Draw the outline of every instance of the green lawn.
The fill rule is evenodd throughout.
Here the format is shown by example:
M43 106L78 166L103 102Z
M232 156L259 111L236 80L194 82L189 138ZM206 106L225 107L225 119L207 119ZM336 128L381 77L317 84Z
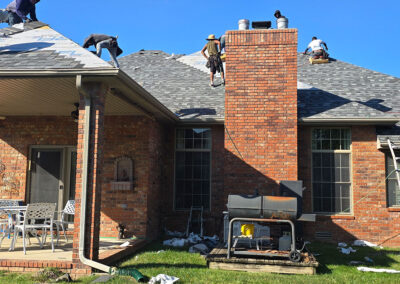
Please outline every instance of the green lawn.
M321 254L317 258L320 263L317 275L310 276L292 275L285 275L262 273L253 273L209 270L203 257L198 254L188 254L186 250L174 249L169 249L156 242L149 245L140 252L123 262L119 264L119 268L134 268L139 270L143 274L148 277L154 276L161 273L179 277L180 279L179 283L284 283L364 283L400 283L400 274L366 273L357 271L356 267L347 265L348 261L355 260L363 261L365 256L367 256L374 260L373 267L388 268L400 270L400 249L383 249L363 248L355 247L358 251L349 255L344 255L339 252L335 245L318 243L314 243L308 246L310 251ZM0 273L0 283L38 283L37 279L33 279L28 275ZM124 277L116 277L108 283L135 283L134 278ZM93 280L93 277L80 279L79 283L88 283ZM165 250L164 252L156 253L160 250Z

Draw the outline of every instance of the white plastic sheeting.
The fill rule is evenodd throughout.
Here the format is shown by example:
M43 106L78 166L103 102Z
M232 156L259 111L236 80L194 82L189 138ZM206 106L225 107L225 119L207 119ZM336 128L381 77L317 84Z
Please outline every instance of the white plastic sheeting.
M362 246L373 247L384 248L381 246L377 246L379 245L363 240L355 240L353 243L354 246Z
M399 274L400 272L400 271L391 269L380 269L376 268L362 267L357 267L357 270L364 272L369 272L384 273Z
M170 276L165 274L159 274L156 276L151 278L149 282L147 283L151 284L155 284L159 282L161 284L172 284L179 280L179 278L174 276Z

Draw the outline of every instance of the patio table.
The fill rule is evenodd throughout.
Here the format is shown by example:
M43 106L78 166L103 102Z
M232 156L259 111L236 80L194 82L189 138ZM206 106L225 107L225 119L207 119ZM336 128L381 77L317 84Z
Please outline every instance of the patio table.
M13 222L16 218L19 222L20 221L21 213L25 211L26 211L27 206L6 206L4 207L0 207L0 215L8 215L8 225L7 229L3 232L3 237L1 237L0 241L0 245L6 235L10 236L10 235L13 231Z

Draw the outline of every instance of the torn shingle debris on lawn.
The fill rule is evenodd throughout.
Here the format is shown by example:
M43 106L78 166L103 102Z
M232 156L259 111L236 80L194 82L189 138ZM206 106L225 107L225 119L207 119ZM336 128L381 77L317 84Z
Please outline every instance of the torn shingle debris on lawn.
M177 237L163 241L163 246L182 247L190 245L189 252L193 253L198 252L202 254L206 254L218 245L219 240L218 236L214 235L213 237L206 236L202 237L192 232L187 238ZM181 236L184 233L174 232L170 235Z

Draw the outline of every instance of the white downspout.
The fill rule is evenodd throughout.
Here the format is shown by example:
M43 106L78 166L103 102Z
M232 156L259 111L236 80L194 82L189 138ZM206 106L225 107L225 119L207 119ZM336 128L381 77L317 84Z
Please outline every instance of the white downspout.
M84 264L92 267L99 270L109 273L116 272L111 267L92 260L85 257L84 253L85 235L86 214L87 192L88 167L89 153L90 123L91 101L91 96L85 90L82 86L82 76L77 74L76 81L76 87L79 93L84 96L85 104L84 139L83 155L82 178L81 201L80 223L79 244L79 257L80 261Z

